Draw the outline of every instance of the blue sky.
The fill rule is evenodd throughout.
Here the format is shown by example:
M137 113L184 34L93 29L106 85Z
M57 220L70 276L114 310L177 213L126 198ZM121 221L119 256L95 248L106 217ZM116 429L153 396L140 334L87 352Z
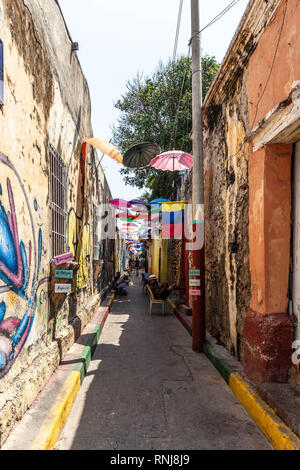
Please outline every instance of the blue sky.
M138 72L150 75L156 68L160 60L167 62L173 55L179 5L180 0L84 0L60 0L60 4L73 41L79 43L78 56L89 85L92 102L92 124L95 137L110 141L112 124L117 122L119 114L114 105L118 98L126 92L126 82L135 77ZM212 55L220 62L223 58L248 3L248 0L240 0L221 20L202 33L202 53ZM131 199L139 196L140 192L136 189L125 185L122 177L119 173L120 165L104 156L102 163L113 197ZM181 26L178 44L178 55L186 55L188 51L188 43L191 35L190 0L184 0ZM200 0L200 20L201 28L205 25L230 3L230 0Z

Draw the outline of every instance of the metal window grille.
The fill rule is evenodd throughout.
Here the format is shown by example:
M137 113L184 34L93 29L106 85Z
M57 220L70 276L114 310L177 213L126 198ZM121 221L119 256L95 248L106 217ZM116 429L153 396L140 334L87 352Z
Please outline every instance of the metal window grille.
M67 215L66 211L67 189L67 177L66 168L64 163L60 156L53 147L52 145L49 146L50 164L50 182L51 186L50 190L51 196L51 201L50 205L51 209L51 228L52 250L52 257L56 256L65 252L66 248L66 225Z

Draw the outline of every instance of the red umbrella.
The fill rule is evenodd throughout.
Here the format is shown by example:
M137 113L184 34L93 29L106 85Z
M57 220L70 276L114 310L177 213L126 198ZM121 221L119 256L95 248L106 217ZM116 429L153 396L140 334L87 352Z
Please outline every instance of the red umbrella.
M165 171L179 171L187 169L192 168L193 164L193 157L191 154L181 151L172 150L172 151L165 152L157 156L151 160L150 165L151 166L157 169Z
M124 223L122 224L122 228L129 227L138 227L138 224L133 223L129 222Z
M129 202L123 199L116 198L108 202L118 208L128 208L132 205Z

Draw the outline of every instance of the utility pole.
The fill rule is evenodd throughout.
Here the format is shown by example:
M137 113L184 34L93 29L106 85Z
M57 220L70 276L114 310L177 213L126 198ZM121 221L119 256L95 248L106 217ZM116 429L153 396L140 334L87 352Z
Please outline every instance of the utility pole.
M196 236L197 244L196 249L193 249L193 265L194 275L200 278L200 287L197 287L196 292L201 295L193 295L192 312L192 349L197 352L202 352L205 339L205 331L206 327L205 318L205 271L204 248L204 183L203 160L202 108L202 88L201 65L200 20L199 0L191 0L192 60L192 116L193 124L192 131L193 153L193 179L192 184L193 206L193 231Z

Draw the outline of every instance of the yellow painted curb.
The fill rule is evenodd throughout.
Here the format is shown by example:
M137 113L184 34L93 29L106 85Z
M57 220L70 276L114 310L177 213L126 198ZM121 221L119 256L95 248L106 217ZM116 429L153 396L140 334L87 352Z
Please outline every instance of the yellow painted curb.
M115 299L115 295L114 293L108 303L108 306L110 310L111 308L111 307Z
M76 396L80 388L81 383L79 371L72 371L68 378L64 384L56 402L43 424L30 449L31 450L53 450L55 446L69 414Z
M239 373L234 372L230 374L229 383L230 387L247 411L270 441L276 450L300 450L300 440L277 415L260 397L240 375Z

